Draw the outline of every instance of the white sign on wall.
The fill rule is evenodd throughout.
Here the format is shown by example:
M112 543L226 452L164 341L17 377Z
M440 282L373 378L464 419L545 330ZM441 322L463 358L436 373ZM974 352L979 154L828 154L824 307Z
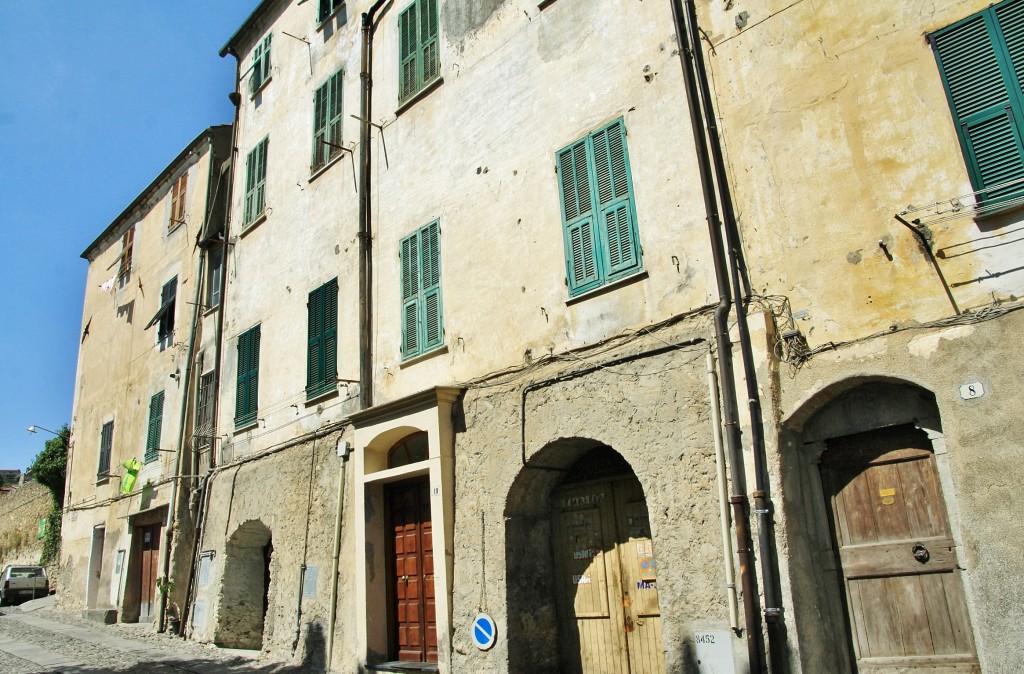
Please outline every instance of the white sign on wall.
M721 631L699 631L694 633L695 655L697 670L700 674L734 674L735 668L732 646L732 637L729 631L723 630Z

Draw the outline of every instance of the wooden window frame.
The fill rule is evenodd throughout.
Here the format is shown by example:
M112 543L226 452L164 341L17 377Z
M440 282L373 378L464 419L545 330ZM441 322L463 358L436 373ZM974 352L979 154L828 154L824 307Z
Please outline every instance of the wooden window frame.
M105 480L109 477L110 466L113 444L114 421L111 420L102 424L101 429L101 434L97 468L97 480Z
M186 212L186 198L187 192L188 172L181 175L173 184L171 194L170 215L168 227L168 232L172 231L185 224Z
M246 169L246 188L244 206L243 226L250 226L266 212L266 186L267 160L269 141L269 136L260 140L247 156Z
M119 289L125 287L131 278L135 226L133 224L125 233L122 237L122 248L118 264L118 272L117 276Z

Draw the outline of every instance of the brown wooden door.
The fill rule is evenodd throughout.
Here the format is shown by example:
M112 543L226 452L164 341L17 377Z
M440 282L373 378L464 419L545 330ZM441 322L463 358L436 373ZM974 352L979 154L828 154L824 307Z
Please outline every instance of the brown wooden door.
M431 514L428 479L388 485L386 492L388 512L392 535L391 541L393 560L389 581L392 604L392 648L398 660L420 662L438 662Z
M972 634L956 555L931 446L923 431L908 426L853 435L828 441L820 468L844 585L850 635L859 672L886 671L911 667L941 667L943 672L978 672Z
M640 485L635 478L568 485L553 494L553 548L563 670L588 674L656 674L665 670L653 545L650 534L647 510Z
M139 622L150 622L156 609L155 598L159 566L159 553L160 523L147 526L139 527L138 534L141 538L140 545L140 575L139 595L140 609Z

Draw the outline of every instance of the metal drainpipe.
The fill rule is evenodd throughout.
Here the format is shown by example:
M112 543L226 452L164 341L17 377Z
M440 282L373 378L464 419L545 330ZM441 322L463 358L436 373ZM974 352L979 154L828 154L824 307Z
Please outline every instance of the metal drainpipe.
M781 632L781 613L776 586L777 562L774 551L774 524L772 514L772 504L769 500L763 418L746 310L741 294L740 270L743 254L735 213L702 49L694 48L694 55L697 78L700 87L719 196L722 206L739 336L750 418L755 477L754 508L758 524L758 537L764 599L764 614L768 635L768 652L772 671L784 672L784 664L782 656L784 638ZM696 12L693 0L686 0L691 44L700 45Z
M329 621L328 626L328 640L325 664L326 671L330 671L333 654L336 622L337 616L337 604L342 525L343 519L343 507L345 496L345 487L346 471L348 460L348 453L347 448L343 457L342 456L337 494L337 506L333 548ZM345 441L339 438L340 443Z
M372 342L370 332L372 321L372 231L370 209L371 182L370 119L372 100L372 40L375 14L385 4L386 0L377 0L369 10L361 15L361 31L360 146L359 221L357 237L359 241L359 325L360 377L360 409L367 409L373 405L372 387L373 383Z
M732 354L728 323L732 294L717 202L713 193L714 185L705 134L705 122L702 117L693 60L696 49L687 32L680 0L670 0L672 15L677 38L696 153L707 217L719 299L715 312L716 347L718 352L724 416L725 437L729 458L732 492L729 499L732 508L743 598L748 658L751 672L766 672L763 638L758 603L757 580L751 557L752 543L749 526L749 506L746 494L746 482L740 433Z
M722 442L721 431L719 388L713 353L709 347L706 361L712 426L713 430L716 459L716 475L718 486L719 508L723 554L723 567L731 629L739 635L739 627L733 549L730 536L728 494L728 485L725 454Z
M161 564L161 577L166 584L168 579L173 529L176 519L181 489L180 484L184 472L182 468L184 455L185 428L190 396L195 344L201 311L200 304L200 294L203 284L206 251L201 249L197 268L193 311L184 376L181 381L183 390L175 463L175 478L172 483L168 521L164 534L164 552ZM166 629L167 592L161 592L158 604L158 632L163 633ZM213 156L212 137L209 142L211 161Z

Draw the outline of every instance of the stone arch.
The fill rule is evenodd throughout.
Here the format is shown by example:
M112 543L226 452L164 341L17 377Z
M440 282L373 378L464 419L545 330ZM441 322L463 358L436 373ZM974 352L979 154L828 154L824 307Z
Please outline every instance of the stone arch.
M261 649L265 641L264 635L267 630L266 620L271 592L271 566L273 547L271 530L260 520L248 520L237 528L229 538L226 545L217 624L214 637L215 643L223 647L246 649Z
M626 459L611 447L593 438L574 437L555 440L533 454L514 481L507 495L505 505L506 593L508 616L509 671L562 672L559 656L562 642L573 635L560 633L555 584L555 565L552 552L552 528L551 499L556 490L566 483L611 475L626 475L636 479L636 475Z
M830 441L875 431L913 427L926 434L934 452L951 524L955 521L955 506L953 502L939 408L934 393L918 383L889 375L867 373L836 380L809 392L782 421L779 440L781 492L787 496L780 502L791 569L799 569L800 573L791 573L794 624L801 644L800 657L803 671L830 671L842 674L857 671L848 634L846 610L842 593L842 570L836 563L820 468L822 456Z

